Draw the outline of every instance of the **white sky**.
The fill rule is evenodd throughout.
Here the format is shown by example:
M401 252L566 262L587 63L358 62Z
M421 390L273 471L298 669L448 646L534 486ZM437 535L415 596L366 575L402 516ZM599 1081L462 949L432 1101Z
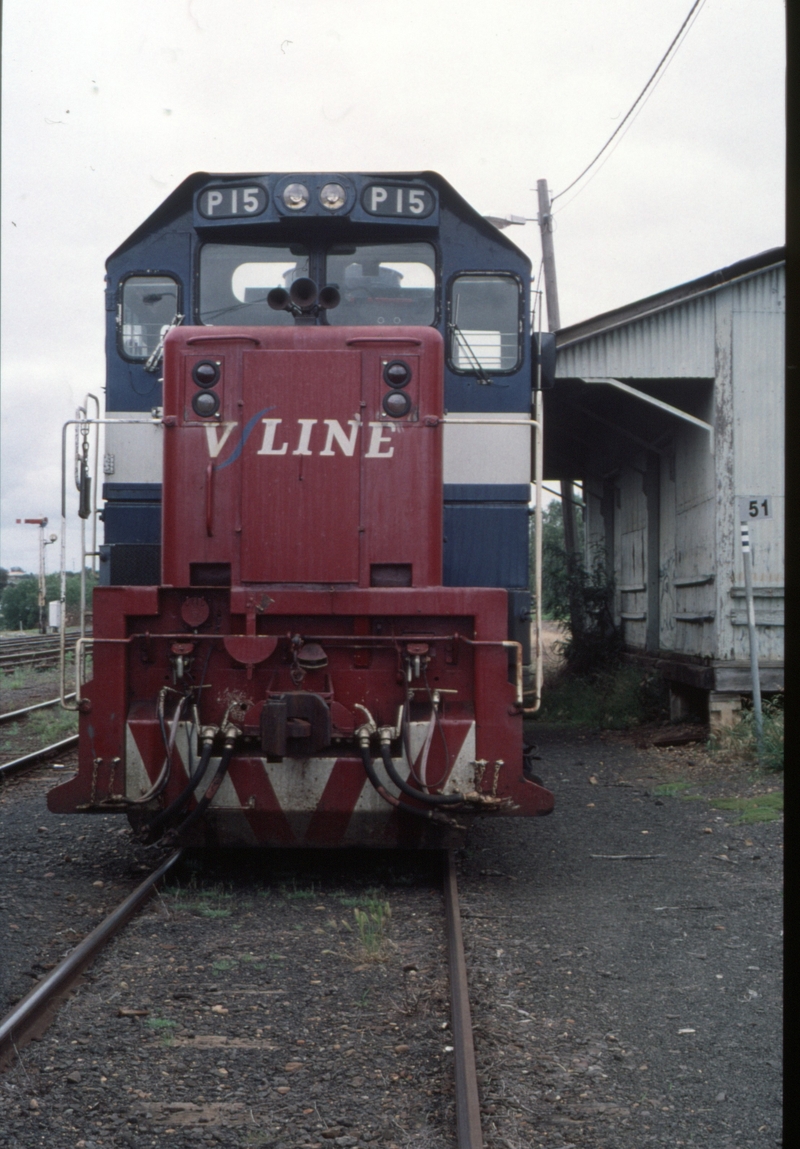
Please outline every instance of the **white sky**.
M104 377L104 260L181 180L194 171L437 170L482 214L536 216L536 180L547 177L553 195L569 184L601 147L643 86L690 8L690 0L435 0L302 0L5 0L3 7L2 335L0 565L37 569L37 528L14 525L14 519L47 514L51 529L60 530L60 427L89 390L101 396ZM706 0L683 46L620 145L592 179L557 202L555 245L563 326L666 288L783 242L784 5L781 0ZM531 223L506 232L539 264L539 228ZM78 566L78 529L68 534L67 563ZM48 548L48 570L58 561L55 546Z

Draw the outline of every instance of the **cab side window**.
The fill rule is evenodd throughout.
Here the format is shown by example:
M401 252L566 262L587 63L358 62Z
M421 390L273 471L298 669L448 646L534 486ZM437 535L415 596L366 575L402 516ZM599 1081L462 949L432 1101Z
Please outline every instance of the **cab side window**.
M124 280L121 287L121 305L118 329L119 349L124 358L137 361L146 360L157 347L163 328L169 326L180 312L180 285L174 278L164 275L132 275Z
M449 301L449 331L448 352L450 365L457 373L468 374L483 371L507 373L517 370L521 362L523 306L522 283L512 274L489 274L471 273L457 276L452 282Z

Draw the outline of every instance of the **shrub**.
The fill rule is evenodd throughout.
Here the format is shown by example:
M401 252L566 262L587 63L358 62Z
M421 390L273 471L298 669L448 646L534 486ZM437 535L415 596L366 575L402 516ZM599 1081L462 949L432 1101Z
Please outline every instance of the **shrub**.
M731 754L746 761L758 763L767 770L780 771L784 769L784 708L782 696L777 696L771 700L762 700L762 725L763 731L762 752L759 758L756 736L755 717L751 703L747 704L735 726L715 734L709 741L709 748L713 753Z

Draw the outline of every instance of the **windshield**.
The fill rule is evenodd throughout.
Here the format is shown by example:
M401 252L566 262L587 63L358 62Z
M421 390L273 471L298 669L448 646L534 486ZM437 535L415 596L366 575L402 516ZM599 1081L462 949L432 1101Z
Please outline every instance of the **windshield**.
M200 252L200 319L206 325L270 325L293 324L292 316L288 312L271 310L266 301L268 291L279 286L287 289L295 279L308 274L309 262L307 248L300 246L206 244Z
M330 249L327 256L327 282L337 286L341 294L341 304L327 313L328 322L333 325L431 325L435 319L435 252L433 246L424 242L406 244L339 246Z
M342 297L339 306L326 312L324 322L333 325L430 325L436 321L436 294L435 249L429 243L398 243L377 245L338 245L329 249L325 258L326 272L318 286L336 285ZM288 289L295 279L309 275L309 250L304 246L253 245L208 243L200 251L199 318L206 325L292 325L291 312L271 310L266 301L270 289L279 286Z

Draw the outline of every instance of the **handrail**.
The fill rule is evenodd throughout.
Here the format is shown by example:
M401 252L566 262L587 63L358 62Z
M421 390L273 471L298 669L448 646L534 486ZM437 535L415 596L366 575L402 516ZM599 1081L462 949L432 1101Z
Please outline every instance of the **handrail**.
M93 419L88 417L85 408L78 408L84 411L84 418L77 418L66 421L62 426L61 459L61 537L60 560L60 613L59 636L60 690L59 702L64 710L78 710L77 699L75 704L68 705L66 687L66 556L67 500L66 466L67 448L66 444L68 427L77 427L115 425L143 425L158 426L161 418L151 414L150 418L136 419L99 418ZM82 586L81 607L82 619L81 635L85 637L85 621L83 617L85 602L85 534L82 534ZM96 532L93 539L93 554L97 553ZM86 399L91 398L100 405L95 396L89 394ZM97 465L97 441L96 443L95 478ZM76 651L76 666L78 660Z

